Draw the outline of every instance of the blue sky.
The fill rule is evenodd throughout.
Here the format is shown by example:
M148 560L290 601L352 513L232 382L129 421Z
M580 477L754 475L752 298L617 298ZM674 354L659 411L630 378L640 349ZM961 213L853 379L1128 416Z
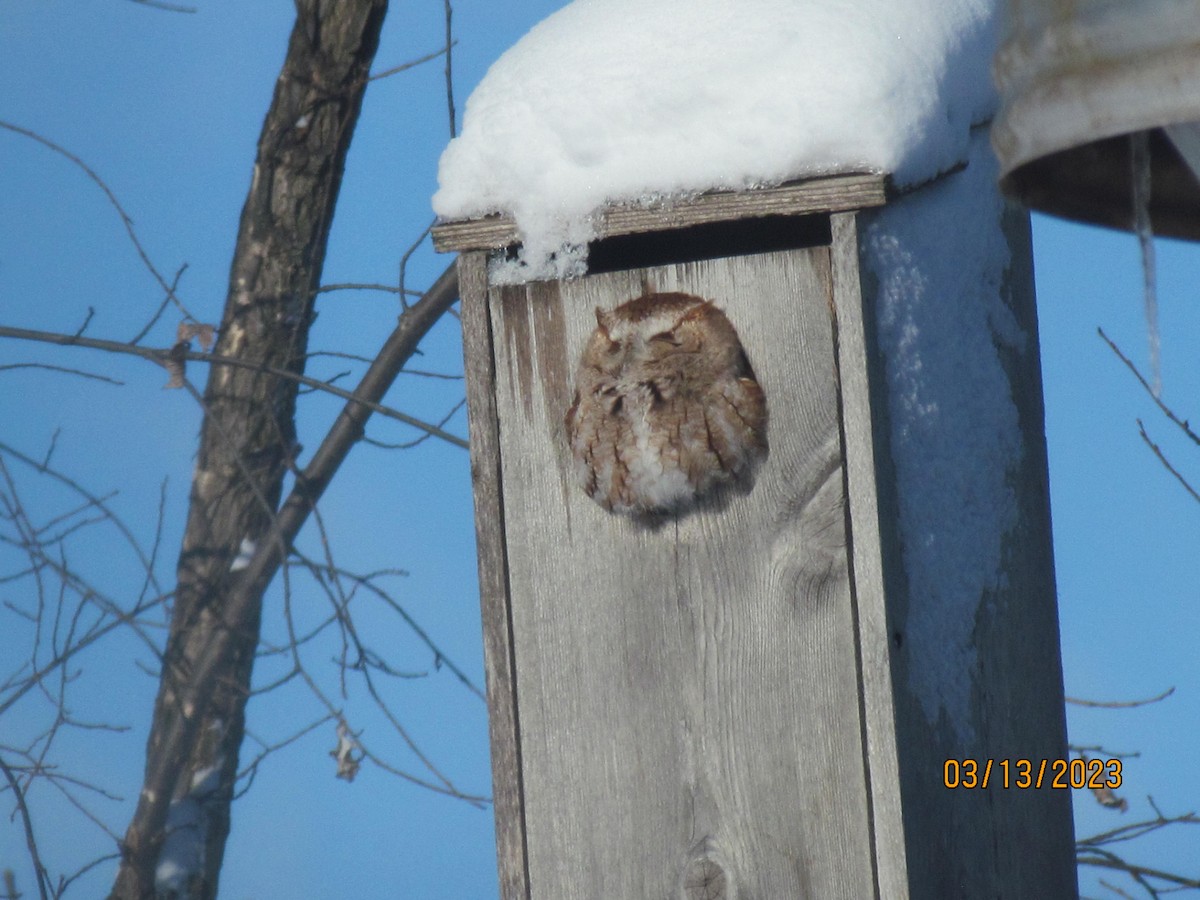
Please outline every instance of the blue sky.
M1072 741L1143 754L1125 764L1131 810L1123 817L1076 796L1078 831L1087 835L1146 814L1148 793L1170 814L1200 807L1194 761L1200 715L1200 671L1196 665L1199 508L1156 462L1137 434L1138 416L1178 467L1200 476L1196 449L1178 436L1094 332L1101 325L1141 366L1148 356L1138 244L1129 236L1035 216L1034 231L1066 692L1096 699L1141 698L1177 685L1176 696L1143 710L1068 710ZM199 0L195 16L162 12L124 0L9 0L0 9L0 118L42 134L83 157L120 197L154 263L168 275L187 262L179 293L202 320L219 320L236 223L248 183L257 135L287 43L292 5ZM352 785L333 779L331 726L325 726L268 761L235 811L221 895L239 900L285 897L490 897L496 894L491 814L367 768ZM53 461L97 494L120 490L112 505L149 542L164 477L168 500L161 577L171 581L200 414L186 393L161 390L166 373L141 361L0 340L0 364L38 361L85 368L126 382L123 387L32 369L0 371L0 440L36 457L61 427ZM0 130L0 322L21 327L74 332L93 306L89 335L128 340L162 299L103 194L70 163L27 139ZM467 455L460 449L428 442L408 451L358 447L322 506L340 564L351 569L404 568L409 574L390 583L398 600L477 683L483 680ZM323 280L395 283L399 257L430 221L437 158L448 137L440 61L372 84L349 160ZM395 663L430 676L387 683L388 698L422 747L465 792L488 793L486 710L394 617L364 604L362 626ZM132 725L128 733L66 732L56 754L64 769L129 797L137 792L153 681L135 665L151 661L138 641L121 637L81 657L70 705L77 714ZM1162 240L1158 246L1164 397L1185 418L1200 406L1200 307L1192 296L1200 250ZM459 109L492 60L559 2L456 2L455 84ZM371 355L388 333L397 311L387 295L343 292L324 296L311 347ZM67 872L110 847L106 837L54 793L39 788L30 798L50 871ZM393 3L375 68L388 68L438 48L443 26L441 2ZM251 729L275 741L320 713L302 690L293 686L251 704ZM108 531L74 544L73 563L116 593L136 569ZM461 398L462 383L402 376L387 402L414 415L438 419ZM344 703L353 724L397 765L420 770L359 690ZM420 367L451 374L462 371L457 323L447 318L427 340ZM31 513L49 519L69 506L65 493L13 464ZM1165 868L1195 859L1195 835L1179 834L1130 855ZM310 449L341 406L330 398L307 396L299 426ZM0 823L0 867L17 867L22 890L32 891L19 827ZM40 727L36 704L28 703L3 720L0 743L19 744ZM408 265L409 286L427 287L449 261L424 246ZM19 659L29 636L0 609L0 661ZM118 833L129 814L115 803L87 800ZM369 433L384 442L412 439L402 426L376 421ZM294 600L303 615L324 601L312 588L297 587ZM107 869L79 886L77 896L97 896L112 877ZM170 345L177 319L166 318L147 342ZM347 367L332 359L313 361L311 372L329 376ZM312 663L330 673L328 647ZM17 600L12 586L0 585L0 600ZM447 427L465 435L461 411Z

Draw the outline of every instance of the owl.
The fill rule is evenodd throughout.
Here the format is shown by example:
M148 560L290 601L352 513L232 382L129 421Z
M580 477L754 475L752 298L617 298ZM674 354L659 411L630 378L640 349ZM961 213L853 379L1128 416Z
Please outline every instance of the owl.
M583 350L576 377L576 393L564 421L580 484L588 495L608 511L638 515L651 515L684 510L723 481L747 482L767 452L767 412L765 398L734 329L727 316L710 301L684 293L647 293L607 312L596 309L597 326Z

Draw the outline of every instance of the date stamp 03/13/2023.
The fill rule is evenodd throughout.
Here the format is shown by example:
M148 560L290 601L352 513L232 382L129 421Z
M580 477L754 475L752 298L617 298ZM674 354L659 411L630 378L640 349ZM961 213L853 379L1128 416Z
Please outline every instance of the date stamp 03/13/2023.
M948 789L985 789L991 787L1027 789L1039 789L1043 787L1058 789L1119 789L1122 783L1122 765L1120 759L1086 759L1082 758L1062 759L951 759L945 761L943 771L943 784Z

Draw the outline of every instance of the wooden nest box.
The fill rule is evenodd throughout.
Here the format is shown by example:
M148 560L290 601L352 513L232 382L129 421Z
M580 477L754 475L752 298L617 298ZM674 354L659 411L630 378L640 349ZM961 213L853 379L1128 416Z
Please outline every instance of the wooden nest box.
M603 210L583 278L500 285L489 281L489 261L520 240L506 216L438 224L433 233L437 249L458 252L502 895L507 900L735 900L1074 897L1075 885L1069 791L967 788L946 760L1061 757L1066 753L1036 341L1009 372L1028 438L1018 482L1021 524L1005 553L1005 575L977 629L970 689L974 736L965 747L949 728L931 726L911 688L913 670L932 663L906 654L904 637L910 597L889 444L892 428L873 316L875 286L860 271L858 219L886 202L883 177L850 174L746 192L713 193L668 206ZM614 457L596 457L590 497L567 423L581 356L598 329L597 316L641 296L668 293L710 300L731 322L766 401L768 448L748 478L718 484L682 511L633 516L601 506ZM1014 216L1008 230L1017 263L1011 289L1031 323L1034 311L1026 218ZM670 401L651 385L650 404ZM629 425L634 441L657 441Z

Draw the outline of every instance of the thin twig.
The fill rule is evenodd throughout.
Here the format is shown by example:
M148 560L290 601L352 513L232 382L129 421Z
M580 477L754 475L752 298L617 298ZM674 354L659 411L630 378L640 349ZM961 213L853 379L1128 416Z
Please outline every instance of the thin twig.
M486 696L482 689L473 682L441 649L400 603L387 592L373 582L379 574L394 574L389 572L360 575L338 568L330 569L341 577L352 581L373 594L401 617L410 628L434 654L436 666L445 666L473 693L481 700L486 702Z
M26 804L24 794L8 764L0 757L0 768L13 792L24 830L27 846L34 869L40 896L44 900L49 900L49 878L47 870L42 862L34 834L32 822L28 808Z
M311 351L305 355L306 360L310 360L324 357L340 359L344 359L369 365L373 360L370 358L362 355L336 351Z
M97 858L87 863L70 876L64 878L60 878L60 884L57 892L60 897L65 893L70 884L81 877L94 868L105 863L115 860L120 859L120 853L112 853Z
M364 442L382 449L411 449L423 443L430 438L430 434L424 434L410 441L398 443L385 442L374 438L364 437ZM453 406L437 423L437 427L442 428L466 405L465 396Z
M172 287L151 261L133 226L133 220L125 210L110 187L96 172L79 157L54 142L35 132L0 119L0 127L29 138L66 158L82 170L93 182L99 186L117 212L138 255L147 269L172 301L186 318L193 321L199 321L194 318L176 295Z
M408 261L412 255L422 243L437 220L433 220L410 245L402 256L399 267L399 291L402 310L407 308L406 269Z
M142 586L138 593L138 600L140 604L145 598L147 593L153 585L153 574L161 547L163 538L167 498L168 479L164 477L160 485L159 497L154 538L150 550L146 573Z
M450 52L447 46L413 60L371 75L366 79L368 82L377 80L394 75L412 68L441 56Z
M452 67L452 48L455 44L452 34L452 9L451 0L444 0L445 55L446 59L444 72L449 123L449 132L452 139L456 136L456 114L453 88Z
M1140 758L1141 754L1140 751L1131 751L1123 752L1110 750L1100 745L1082 745L1068 744L1068 750L1080 754L1091 753L1110 758L1126 759L1129 758Z
M48 469L50 461L57 446L58 439L61 432L61 428L56 428L52 435L45 455L40 464L40 469Z
M357 290L365 290L385 292L397 294L402 292L399 287L376 283L352 283L340 283L325 285L318 288L315 293L319 294L336 291ZM405 291L409 296L420 297L424 293L414 290Z
M1136 420L1139 430L1139 434L1145 444L1149 447L1161 464L1182 486L1196 501L1200 503L1200 494L1190 483L1170 462L1160 447L1148 436L1143 422L1140 418Z
M147 323L129 343L137 345L143 339L160 319L170 302L172 296L177 290L180 279L189 266L185 261L178 269L173 279L169 290L165 295L159 306Z
M1176 691L1173 685L1161 693L1150 698L1128 701L1096 701L1070 697L1066 697L1065 701L1074 705L1098 708L1130 708L1148 705L1162 701L1172 695Z
M1124 900L1134 900L1133 896L1115 885L1101 878L1097 880L1099 884L1111 891Z
M1192 442L1200 446L1200 436L1193 431L1187 421L1179 418L1155 393L1154 389L1141 373L1136 366L1118 347L1107 335L1102 328L1098 328L1097 332L1119 359L1126 365L1141 385L1168 419L1179 427Z
M85 489L75 480L35 460L5 443L0 442L0 451L14 458L59 482L80 496L106 515L138 557L139 562L145 571L152 571L152 564L130 529L121 518L113 513L100 497ZM155 590L162 593L162 589L155 577L153 584Z
M158 0L130 0L132 2L149 7L166 11L191 14L198 12L195 7L184 6Z
M89 306L84 320L74 334L77 337L83 334L87 328L95 314L95 307Z
M15 363L0 365L0 371L23 369L29 368L70 374L119 386L124 386L125 382L111 377L76 369L54 365L37 363Z
M247 728L246 736L257 742L262 748L253 760L244 766L236 776L236 781L244 781L242 787L237 790L234 795L235 800L244 795L250 788L256 776L259 767L269 755L298 741L328 721L336 721L337 715L327 712L315 720L282 740L272 743L265 742Z
M457 381L465 380L463 375L442 373L425 370L406 368L399 374L417 376L434 379Z
M377 758L360 740L359 745L365 755L382 768L425 788L462 799L477 805L481 805L485 798L465 794L457 789L449 779L444 776L420 750L407 732L379 699L371 683L369 672L363 672L370 693L401 737L441 784L437 784L390 765ZM312 677L299 658L297 637L291 607L291 592L284 592L284 621L288 633L294 668L314 696L328 712L341 718L340 712Z

